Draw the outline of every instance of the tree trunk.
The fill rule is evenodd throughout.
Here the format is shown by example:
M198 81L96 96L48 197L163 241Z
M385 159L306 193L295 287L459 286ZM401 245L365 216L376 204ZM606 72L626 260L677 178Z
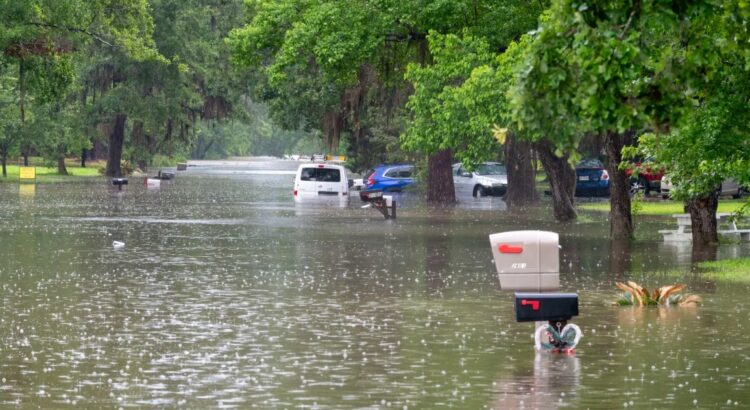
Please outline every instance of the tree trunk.
M427 190L427 202L435 204L451 204L456 203L452 172L452 150L444 150L429 156L428 161Z
M718 193L714 192L704 197L688 200L685 204L685 210L691 215L691 226L693 242L693 247L701 247L709 244L718 242L718 236L716 215L718 204Z
M606 167L610 178L610 235L613 240L633 238L634 229L631 212L631 201L629 189L629 181L625 171L619 169L619 165L622 159L621 153L628 135L613 133L606 133L604 136L604 148L607 161Z
M19 105L21 125L22 127L25 123L25 70L24 61L22 58L19 62L19 76L18 80L19 90Z
M506 158L508 187L504 199L509 209L518 209L536 203L538 200L535 184L535 170L532 166L531 158L532 156L532 144L527 141L519 141L513 133L508 133L506 137L505 146L505 154Z
M99 140L95 140L93 143L93 147L89 152L89 159L91 160L95 160L100 159L106 156L106 152L105 148L101 142Z
M19 78L18 82L19 86L19 104L21 125L22 129L25 125L26 112L25 103L25 66L24 61L22 58L19 63ZM26 142L26 144L22 143L22 149L21 147L22 154L24 161L24 166L29 166L30 143Z
M58 158L58 164L57 166L58 170L58 174L63 175L68 175L68 174L65 163L65 150L66 152L64 145L60 145L59 149Z
M147 170L147 165L148 145L145 137L143 121L134 121L132 128L132 136L131 140L136 148L134 153L136 158L137 165L140 170L146 172Z
M7 157L6 155L2 155L4 156L0 157L0 161L2 165L2 174L4 178L7 178Z
M83 148L81 154L81 167L84 168L86 167L86 161L87 149Z
M574 205L574 198L576 177L575 171L568 162L568 156L558 157L555 155L553 145L547 140L541 140L535 144L544 168L550 183L553 202L553 210L555 219L562 222L577 219L577 214Z
M123 114L119 114L114 119L115 123L109 136L109 143L107 157L107 165L105 175L109 177L122 177L121 165L121 161L124 138L125 123L128 115Z

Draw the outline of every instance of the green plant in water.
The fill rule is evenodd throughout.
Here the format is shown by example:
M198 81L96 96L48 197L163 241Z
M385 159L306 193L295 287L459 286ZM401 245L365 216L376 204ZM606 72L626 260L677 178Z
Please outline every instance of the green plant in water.
M652 292L631 280L626 283L618 282L615 283L618 288L624 291L621 297L614 303L621 306L696 306L702 302L700 296L692 294L687 296L677 293L685 288L685 284L680 284L665 286L656 289Z

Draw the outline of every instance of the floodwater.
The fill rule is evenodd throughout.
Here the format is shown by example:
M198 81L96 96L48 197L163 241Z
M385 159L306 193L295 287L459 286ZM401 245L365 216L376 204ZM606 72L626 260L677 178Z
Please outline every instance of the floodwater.
M344 209L332 204L295 205L291 195L295 161L257 160L243 163L203 162L151 191L134 179L120 193L103 179L57 185L0 184L0 408L442 408L750 408L750 306L748 285L704 280L691 269L690 248L664 245L656 231L668 227L668 221L639 221L639 241L624 246L608 242L608 223L595 215L584 215L574 224L556 224L545 209L509 214L498 198L467 199L454 209L430 210L409 194L400 199L397 220L386 220L373 209L363 209L356 195ZM553 230L561 233L561 282L564 291L579 291L581 315L573 320L585 333L575 355L567 356L534 353L531 323L515 323L511 294L498 288L487 235L517 229ZM683 281L705 300L700 308L642 309L610 306L617 295L613 282L632 278L651 286ZM746 244L724 244L719 250L720 259L750 255ZM113 240L126 243L122 249L113 249Z

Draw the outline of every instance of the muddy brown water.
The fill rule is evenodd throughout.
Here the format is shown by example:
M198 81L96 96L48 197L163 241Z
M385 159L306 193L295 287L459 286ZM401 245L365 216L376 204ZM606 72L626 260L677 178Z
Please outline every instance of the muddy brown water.
M401 199L397 220L386 221L373 209L363 209L355 196L344 209L330 203L295 205L291 195L294 161L256 160L239 163L202 162L155 190L148 190L135 179L120 193L104 179L33 187L0 183L0 408L443 408L750 408L750 290L746 284L705 280L691 270L690 247L663 244L657 232L670 222L656 219L639 224L640 239L624 248L607 240L608 226L601 216L587 214L574 224L556 224L545 209L509 214L498 198L464 199L455 209L429 210L409 193ZM581 315L574 320L585 334L573 357L534 353L532 325L515 323L510 294L499 289L487 238L490 233L521 229L560 231L562 290L579 292ZM636 309L610 306L617 294L612 282L632 277L651 286L682 281L705 299L698 309ZM748 256L747 244L723 244L719 250L719 258ZM122 249L113 249L114 240L126 243Z

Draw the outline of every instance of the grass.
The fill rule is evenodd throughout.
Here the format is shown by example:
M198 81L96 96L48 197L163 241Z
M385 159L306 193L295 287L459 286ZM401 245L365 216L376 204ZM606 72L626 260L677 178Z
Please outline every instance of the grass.
M80 177L96 177L101 176L98 169L105 163L101 161L88 162L86 168L80 167L79 162L74 160L66 161L66 168L69 175L62 175L58 174L56 165L53 167L45 166L41 159L37 158L30 158L30 166L36 167L36 183L48 183L63 182L77 179ZM7 177L4 178L0 172L0 182L19 182L19 165L6 165Z
M642 274L637 274L631 275L630 279L647 283L663 283L670 282L675 283L679 282L684 283L688 283L697 280L702 283L706 281L722 282L730 286L734 284L750 285L750 258L737 258L714 261L700 262L695 265L695 269L689 271L681 270L670 270L658 273Z
M703 270L702 275L705 279L714 280L718 280L736 282L750 284L750 258L740 258L736 259L730 259L717 261L703 262L699 263L698 267Z
M637 215L669 216L673 214L679 214L684 213L683 203L677 201L666 200L662 201L639 201L639 208ZM717 212L726 213L737 212L748 201L741 199L720 199ZM604 212L610 212L610 202L592 202L590 203L584 203L577 205L578 209L589 211Z

